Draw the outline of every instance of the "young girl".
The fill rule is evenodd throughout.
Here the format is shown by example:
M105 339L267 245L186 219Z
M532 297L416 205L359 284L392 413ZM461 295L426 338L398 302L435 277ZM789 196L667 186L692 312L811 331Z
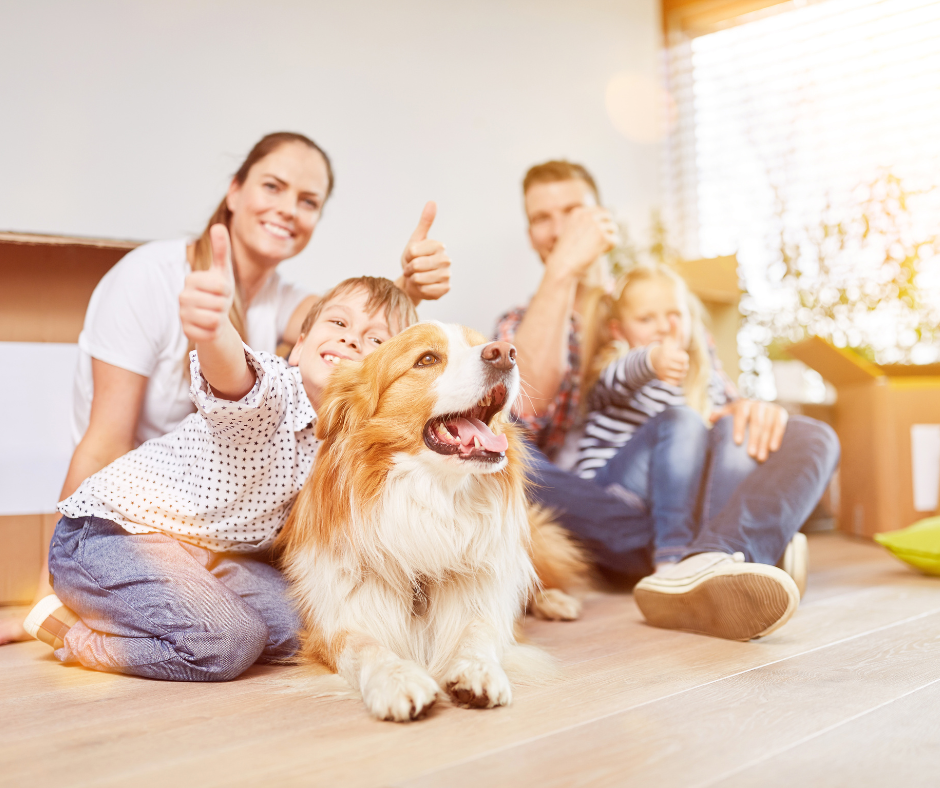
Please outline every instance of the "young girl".
M711 411L726 404L736 395L708 344L698 303L681 278L667 267L637 266L622 277L613 297L600 297L585 343L584 401L588 410L575 471L634 502L639 498L651 514L655 527L653 559L658 568L681 559L695 534L695 515L707 452L707 420Z

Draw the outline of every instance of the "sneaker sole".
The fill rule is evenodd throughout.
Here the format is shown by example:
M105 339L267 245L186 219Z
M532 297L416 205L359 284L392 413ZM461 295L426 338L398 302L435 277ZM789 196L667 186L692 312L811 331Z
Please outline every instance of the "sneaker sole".
M801 600L805 594L808 571L808 541L805 534L797 532L787 547L783 557L778 565L792 577L797 586Z
M685 586L674 589L637 586L634 590L635 601L649 624L662 628L682 630L726 639L744 641L768 635L787 622L796 611L800 594L791 578L774 567L766 567L767 571L754 571L751 563L752 570L743 572L733 571L739 564L707 576L691 586ZM775 576L778 571L783 577Z

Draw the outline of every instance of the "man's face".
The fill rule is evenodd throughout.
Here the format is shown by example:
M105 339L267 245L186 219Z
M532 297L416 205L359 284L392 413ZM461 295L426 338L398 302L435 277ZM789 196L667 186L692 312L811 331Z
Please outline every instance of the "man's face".
M544 264L564 230L568 217L573 210L580 207L597 205L596 198L587 183L579 179L574 179L545 183L538 183L531 185L524 197L525 208L529 224L529 235L531 244Z
M361 361L395 333L389 326L382 308L371 314L364 309L369 296L365 290L359 289L339 294L324 306L305 336L301 336L291 353L288 363L299 367L305 389L315 409L318 405L320 396L336 366L345 361Z

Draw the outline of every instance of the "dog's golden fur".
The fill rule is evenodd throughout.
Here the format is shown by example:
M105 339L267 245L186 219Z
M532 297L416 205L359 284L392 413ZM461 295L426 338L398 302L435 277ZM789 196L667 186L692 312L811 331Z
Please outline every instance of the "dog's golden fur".
M514 623L529 601L533 613L548 618L572 618L578 615L578 602L560 591L585 575L585 563L577 546L543 513L528 511L525 498L526 453L517 427L506 418L519 387L516 368L496 370L482 355L492 343L468 329L427 322L414 326L379 348L361 364L342 364L334 373L318 413L317 435L322 441L314 471L301 492L278 542L305 625L304 655L338 672L360 691L372 714L384 719L407 720L421 716L438 696L442 683L457 701L481 707L508 704L512 692L500 662L515 645ZM505 436L504 459L496 451L464 448L468 454L433 452L425 438L426 428L444 414L469 412L476 402L490 402L496 390L507 395L489 422L493 447Z

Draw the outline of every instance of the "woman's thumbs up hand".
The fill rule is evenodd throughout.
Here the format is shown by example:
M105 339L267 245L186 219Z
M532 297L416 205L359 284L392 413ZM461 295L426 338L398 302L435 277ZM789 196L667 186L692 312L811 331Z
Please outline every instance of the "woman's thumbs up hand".
M658 345L654 345L650 351L649 359L657 378L674 386L681 386L687 376L689 368L689 355L685 348L685 339L680 318L672 314L670 318L670 330Z
M183 290L180 295L180 317L184 332L191 342L205 342L217 339L225 326L230 323L228 315L234 299L235 287L230 238L227 228L221 224L215 224L210 230L213 263L208 270L191 272L186 278Z
M403 277L397 283L417 306L422 300L437 300L450 290L450 273L451 261L442 242L428 238L428 234L436 216L437 208L433 201L429 201L424 207L418 225L410 237L402 256Z

